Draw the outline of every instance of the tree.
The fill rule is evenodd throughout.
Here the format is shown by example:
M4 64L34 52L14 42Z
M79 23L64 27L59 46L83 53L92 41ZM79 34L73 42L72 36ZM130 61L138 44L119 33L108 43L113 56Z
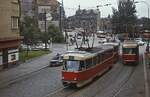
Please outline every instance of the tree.
M50 37L51 39L52 37L53 42L57 43L61 43L64 42L64 38L63 33L60 32L58 27L54 26L56 25L51 24L48 28L48 33Z
M49 33L41 32L40 34L41 36L40 37L41 41L45 44L45 51L47 49L48 39L49 41L50 37Z
M112 20L113 30L118 33L127 33L132 34L133 31L134 33L134 27L135 29L137 19L136 12L136 7L133 1L132 0L129 0L125 1L119 1L118 10L114 8L113 9L113 13Z
M34 19L28 16L27 15L24 19L24 22L22 22L21 27L21 36L23 36L24 40L23 38L23 43L27 45L27 47L30 45L38 44L36 43L38 42L40 38L39 39L40 35L39 31L40 33L40 31L38 27L37 28L37 24L36 24Z
M150 30L150 19L144 17L140 19L140 24L142 25L142 29L140 30Z

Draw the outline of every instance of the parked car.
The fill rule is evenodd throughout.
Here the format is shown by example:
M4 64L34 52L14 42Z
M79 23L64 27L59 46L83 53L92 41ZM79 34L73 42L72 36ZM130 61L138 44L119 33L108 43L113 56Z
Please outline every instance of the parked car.
M49 65L50 67L61 66L63 64L62 55L59 54L58 56L58 54L52 58Z

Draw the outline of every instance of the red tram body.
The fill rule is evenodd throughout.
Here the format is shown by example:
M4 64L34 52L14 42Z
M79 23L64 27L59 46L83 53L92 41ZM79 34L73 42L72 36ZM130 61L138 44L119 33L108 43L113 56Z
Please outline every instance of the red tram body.
M87 51L75 51L69 52L65 54L64 53L63 59L64 61L62 73L62 83L65 85L77 85L75 86L80 87L88 83L94 79L95 77L100 75L110 68L111 68L114 63L114 58L115 58L114 54L114 50L113 46L104 46L100 48L95 48L91 51L85 52Z
M123 64L134 63L134 64L138 64L139 60L139 46L137 42L133 41L127 41L123 43L122 48L122 54Z

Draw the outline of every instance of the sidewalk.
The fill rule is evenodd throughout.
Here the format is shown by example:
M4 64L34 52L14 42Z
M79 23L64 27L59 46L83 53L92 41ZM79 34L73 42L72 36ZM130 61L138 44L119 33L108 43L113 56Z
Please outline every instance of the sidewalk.
M146 58L145 56L145 58L146 62L145 60L146 68L147 77L146 81L148 86L147 85L147 89L148 93L147 93L146 97L147 97L148 94L149 97L150 93L150 64L149 66L150 58L150 53L145 53Z
M50 61L52 57L58 53L64 53L65 51L65 45L61 44L57 44L53 45L53 48L52 53L51 53L47 55L42 56L37 58L34 58L34 59L19 65L20 66L18 66L14 68L9 69L5 71L5 70L1 72L0 73L0 87L3 87L8 85L14 82L15 82L23 77L28 75L32 73L40 70L45 68L49 65L49 61Z

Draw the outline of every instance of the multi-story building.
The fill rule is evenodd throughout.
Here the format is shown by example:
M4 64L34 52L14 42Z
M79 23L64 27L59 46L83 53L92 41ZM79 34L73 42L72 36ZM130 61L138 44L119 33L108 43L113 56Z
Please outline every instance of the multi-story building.
M56 0L20 0L21 2L21 20L23 23L24 17L28 16L31 17L37 21L39 27L41 31L41 32L45 32L45 25L46 25L46 29L47 29L50 23L51 23L59 27L60 7L60 3ZM45 16L47 15L46 24L45 22Z
M33 17L34 15L34 10L33 12L34 4L34 0L20 0L21 8L21 19L22 19L26 16L28 16Z
M100 23L100 30L107 32L112 32L112 27L111 18L109 17L107 18L101 18Z
M99 18L100 14L99 10L95 9L97 10L90 9L92 10L87 10L85 9L81 10L80 7L80 5L78 10L77 10L75 15L67 18L66 23L65 22L66 26L64 27L68 27L66 29L83 28L85 30L87 31L85 32L92 32L97 30L98 29L97 25L98 27L98 21L100 17Z
M19 24L20 12L20 8L19 4L20 6L19 0L0 0L0 68L8 68L10 65L15 64L17 63L19 59L19 55L18 52L19 52L18 48L20 43L20 39L21 39L19 35Z
M37 0L37 7L38 7L37 9L38 13L37 11L38 15L38 24L41 31L41 32L45 32L45 30L47 30L49 25L51 24L49 23L51 23L59 27L59 18L60 14L59 16L60 12L60 3L56 0ZM46 28L45 27L46 25Z

